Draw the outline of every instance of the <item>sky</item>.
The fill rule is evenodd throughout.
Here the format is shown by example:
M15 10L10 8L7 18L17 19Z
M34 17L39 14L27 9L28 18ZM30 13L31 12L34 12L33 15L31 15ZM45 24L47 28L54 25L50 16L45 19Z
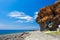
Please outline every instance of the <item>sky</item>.
M40 29L38 23L37 25L36 19L37 15L40 10L40 8L42 8L46 6L52 5L56 0L0 0L0 30L39 30Z

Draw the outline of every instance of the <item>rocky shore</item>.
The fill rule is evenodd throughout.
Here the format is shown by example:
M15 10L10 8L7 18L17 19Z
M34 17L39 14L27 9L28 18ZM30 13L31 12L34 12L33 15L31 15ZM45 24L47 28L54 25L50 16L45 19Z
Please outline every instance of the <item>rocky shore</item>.
M58 35L46 34L44 32L36 31L31 31L33 32L28 32L18 33L12 34L0 35L0 40L60 40L60 35Z
M18 33L10 34L0 35L0 40L25 40L23 39L29 35L29 33L28 32L24 32L22 33Z

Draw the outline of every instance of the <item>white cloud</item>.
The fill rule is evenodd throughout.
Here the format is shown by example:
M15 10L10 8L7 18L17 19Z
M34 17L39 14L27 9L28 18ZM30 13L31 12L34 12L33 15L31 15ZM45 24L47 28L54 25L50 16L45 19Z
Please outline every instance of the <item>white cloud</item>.
M33 13L35 14L34 17L35 20L37 17L38 12Z
M22 22L20 23L25 22L32 22L33 21L33 17L30 16L25 14L24 12L14 11L12 13L11 11L8 15L9 17L19 19L17 22Z
M15 22L18 23L29 22L34 22L35 18L36 19L38 12L34 12L35 15L32 17L28 15L27 16L24 12L14 11L12 13L11 11L8 15L9 17L19 19Z
M22 12L15 11L11 12L10 12L8 16L13 17L19 17L24 16L26 15Z
M23 23L23 21L21 20L17 20L16 23Z

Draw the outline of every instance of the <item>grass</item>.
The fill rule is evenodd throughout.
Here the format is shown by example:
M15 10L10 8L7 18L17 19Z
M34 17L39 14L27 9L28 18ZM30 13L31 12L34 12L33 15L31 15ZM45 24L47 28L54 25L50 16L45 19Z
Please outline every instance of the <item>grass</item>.
M56 31L46 31L43 33L50 34L60 34L60 32Z

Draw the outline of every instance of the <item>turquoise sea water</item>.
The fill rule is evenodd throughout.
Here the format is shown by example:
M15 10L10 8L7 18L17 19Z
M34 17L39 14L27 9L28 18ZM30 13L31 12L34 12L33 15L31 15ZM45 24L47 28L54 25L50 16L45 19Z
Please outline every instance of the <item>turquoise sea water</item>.
M20 33L24 32L33 31L31 30L0 30L0 35L5 34L10 34L15 33L19 33L22 32Z

